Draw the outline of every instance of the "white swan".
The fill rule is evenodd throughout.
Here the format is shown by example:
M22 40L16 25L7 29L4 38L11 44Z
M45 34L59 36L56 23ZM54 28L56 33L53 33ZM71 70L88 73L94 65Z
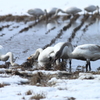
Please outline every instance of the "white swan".
M43 50L42 48L38 48L35 52L34 54L33 54L29 57L26 59L30 59L37 60L38 58L38 57Z
M41 66L45 66L47 64L51 64L51 63L54 59L55 54L54 53L54 48L52 47L47 47L47 48L43 50L40 54L38 58L38 64Z
M35 22L36 20L37 19L38 19L38 21L40 16L45 14L44 11L43 11L39 8L33 8L35 9L31 9L27 11L27 13L34 16L35 18Z
M73 15L78 14L76 13L83 11L79 8L75 7L71 7L67 8L64 12L62 9L58 9L55 14L56 16L61 10L62 13L66 13L70 15Z
M90 61L94 61L100 59L100 46L95 44L85 44L83 45L77 46L71 54L70 57L72 57L74 59L86 60L86 71L88 71L88 67L89 65L89 70L91 70L91 68Z
M55 60L57 60L58 58L62 58L62 59L69 59L70 72L71 71L71 58L69 58L69 53L73 51L73 47L72 47L72 44L70 42L60 42L58 43L54 46ZM68 44L66 45L66 43ZM68 45L68 46L67 46Z
M41 66L44 66L49 63L50 64L51 62L51 65L54 60L56 52L60 51L58 50L61 49L62 45L66 43L64 42L60 42L58 43L53 47L48 47L43 50L42 48L37 49L34 54L33 54L29 57L26 59L31 59L38 60L38 64ZM55 59L56 63L57 66L59 64L59 59L64 59L69 59L69 64L71 68L71 60L72 59L68 58L68 53L72 51L73 51L73 49L71 43L69 43L70 47L69 45L69 49L66 45L64 49L63 48L63 53L61 50L62 53L60 57L57 61L57 59Z
M88 65L89 67L89 72L91 69L90 61L94 61L100 59L100 46L95 44L82 44L84 45L80 45L76 47L73 51L74 52L70 52L68 56L69 56L69 58L81 60L85 60L86 62L86 71L88 71ZM62 51L61 50L60 48L59 52L57 52L55 57L58 58L62 55L58 53ZM63 47L67 45L68 46L70 46L66 43L65 43L62 48L65 48Z
M88 12L92 12L92 15L94 11L97 10L98 10L99 13L99 7L98 6L90 5L84 8L84 10Z
M58 8L54 7L52 8L51 8L47 10L46 9L44 10L47 16L47 18L48 20L48 17L52 17L52 15L53 15L57 12Z
M42 48L37 49L36 52L26 59L31 59L38 60L38 65L43 67L44 66L47 64L51 64L52 61L54 57L54 48L52 47L48 47L43 50Z
M19 64L14 63L13 60L13 56L12 52L9 52L5 54L3 46L0 45L0 61L8 61L6 60L10 59L10 64L13 66L17 66Z

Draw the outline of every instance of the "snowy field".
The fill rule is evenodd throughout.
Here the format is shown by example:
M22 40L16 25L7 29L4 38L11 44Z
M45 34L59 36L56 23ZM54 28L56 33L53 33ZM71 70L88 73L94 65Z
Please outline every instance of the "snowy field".
M15 69L7 68L0 68L0 100L41 100L39 99L46 100L100 100L100 72L98 72L97 68L100 67L100 60L96 60L98 61L91 62L92 70L92 71L97 72L94 74L93 72L87 73L82 73L80 72L76 78L73 74L73 78L68 78L68 76L67 75L61 78L58 77L60 72L61 71L48 71L42 70L34 71L30 71L26 69L25 72L23 72L20 68L16 70L21 73L27 73L26 74L35 76L36 73L42 72L43 75L56 75L56 77L49 78L47 82L46 81L47 86L42 86L38 83L34 85L31 83L30 85L30 78L26 78L25 76L18 75L13 73L13 70L15 73ZM52 19L47 25L44 20L38 23L32 27L27 29L27 27L35 23L35 21L34 20L25 22L26 21L0 21L0 44L4 47L6 52L11 51L14 55L14 57L18 57L17 58L15 62L19 64L19 65L25 62L27 58L28 57L35 52L36 49L45 47L48 44L50 44L51 40L55 39L55 38L65 26L69 25L70 21L73 17L69 19L64 19L65 14L60 13L57 15L61 16L57 19ZM86 20L85 21L79 30L75 32L74 36L73 38L73 33L76 27L77 28L82 22L83 17L84 19L84 7L91 4L100 6L100 1L98 0L61 0L15 0L17 1L12 0L6 1L8 0L0 0L1 1L0 6L0 17L5 15L12 14L13 16L20 15L18 16L23 16L25 15L30 16L27 12L27 10L34 8L41 8L42 10L52 8L50 7L55 7L60 8L64 10L67 7L74 6L78 7L83 10L80 13L80 15L76 21L72 23L70 27L64 31L62 35L58 38L55 40L56 41L49 46L52 46L59 42L68 41L70 39L73 46L74 47L81 44L86 44L91 43L100 45L100 18L98 17L94 20L96 21L91 20L91 16ZM85 61L77 60L72 60L72 72L76 71L77 66L84 66L86 62ZM0 65L4 64L4 62L0 61ZM7 72L6 70L12 71L12 73ZM21 31L26 28L27 30Z

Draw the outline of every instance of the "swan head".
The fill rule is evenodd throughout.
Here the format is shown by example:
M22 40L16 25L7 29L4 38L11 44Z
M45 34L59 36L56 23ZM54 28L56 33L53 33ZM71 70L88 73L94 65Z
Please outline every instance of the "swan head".
M34 59L32 55L28 57L27 60Z
M33 63L36 59L32 56L31 56L27 58L27 62L32 63L33 65Z

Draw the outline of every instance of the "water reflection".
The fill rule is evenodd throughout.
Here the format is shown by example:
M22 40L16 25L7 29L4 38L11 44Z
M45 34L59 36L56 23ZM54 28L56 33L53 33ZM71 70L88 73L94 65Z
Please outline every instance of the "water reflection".
M46 29L47 31L54 27L59 27L60 23L56 20L50 20L46 25Z
M79 23L75 21L75 22L72 23L72 27L76 27L80 24Z

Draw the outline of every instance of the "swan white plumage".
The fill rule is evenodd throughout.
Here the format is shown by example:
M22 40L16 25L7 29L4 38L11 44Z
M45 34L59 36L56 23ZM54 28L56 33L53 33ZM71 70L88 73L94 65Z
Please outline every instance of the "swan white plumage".
M58 8L54 7L52 8L50 8L46 10L47 9L44 10L46 15L47 15L47 20L48 18L48 17L52 17L52 15L53 15L57 12Z
M56 15L60 12L70 14L68 15L73 15L78 14L76 13L83 11L79 8L75 7L70 7L64 10L60 9L57 10L55 15Z
M45 14L44 11L43 11L39 8L33 8L35 9L30 9L26 12L29 14L34 16L35 18L35 22L37 18L38 20L40 16Z
M84 8L84 10L86 10L88 12L92 12L92 15L94 11L97 10L98 10L99 13L99 7L94 5L90 5Z
M47 10L45 8L45 11L47 14L54 15L55 13L58 9L59 8L53 7L55 8L51 8Z
M5 51L3 47L3 46L0 45L0 61L7 61L9 59L10 60L10 64L13 66L17 66L19 64L14 63L13 60L13 56L12 52L7 52L5 55L5 52L3 51Z
M88 67L89 65L89 70L91 70L91 68L90 61L94 61L100 59L100 46L95 44L82 44L84 45L80 45L76 47L73 51L69 53L69 58L81 60L85 60L86 62L86 71L88 71ZM60 57L60 55L58 51L55 57L58 58ZM67 45L68 47L68 45L66 42L63 47L63 49L65 45L66 46Z
M40 54L38 58L38 64L41 66L45 66L46 64L50 64L52 61L54 57L54 48L52 47L47 47L47 48L43 50Z
M89 65L89 70L91 70L91 68L90 61L94 61L100 59L100 46L95 44L82 44L84 45L77 46L71 54L70 57L74 58L75 59L86 60L86 71L88 71L88 67Z
M42 48L37 49L36 52L29 57L27 58L30 59L38 60L38 65L43 67L44 66L48 64L51 64L52 60L54 57L54 48L52 47L48 47L43 50Z
M69 53L73 51L73 47L72 47L72 44L70 42L60 42L58 43L54 46L55 60L57 60L58 59L58 57L62 59L69 59L70 72L71 71L71 59L69 58ZM67 45L65 43L67 43ZM67 46L68 45L68 46Z
M38 60L38 64L41 66L44 66L49 63L52 63L55 57L56 52L60 51L58 50L61 49L62 45L66 42L60 42L55 45L53 46L55 47L48 47L43 50L42 48L37 49L36 52L29 57L27 58L30 59ZM63 50L62 48L63 52L61 50L62 53L60 57L58 60L56 58L55 62L56 60L56 65L60 64L59 63L59 59L64 59L69 59L69 64L71 68L71 59L68 58L68 53L72 51L73 49L71 43L68 44L70 44L69 49L66 45L64 49Z
M38 58L38 57L43 50L42 48L38 48L35 52L34 54L33 54L29 57L26 59L30 59L37 60Z

